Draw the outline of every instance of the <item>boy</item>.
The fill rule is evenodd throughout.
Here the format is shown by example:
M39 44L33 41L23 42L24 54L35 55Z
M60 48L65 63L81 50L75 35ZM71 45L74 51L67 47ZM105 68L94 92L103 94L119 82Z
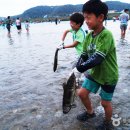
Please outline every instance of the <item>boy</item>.
M82 14L78 13L75 13L71 15L70 18L70 25L72 29L66 30L63 34L62 38L62 42L63 44L58 47L59 50L67 48L71 48L75 47L75 48L77 52L78 56L80 56L83 50L83 44L85 37L86 34L85 33L81 27L83 25L84 21L84 16ZM67 34L67 33L71 32L73 35L73 43L68 45L64 45L64 41ZM81 77L81 73L77 72L78 73L75 73L77 83L77 87L78 86L80 75ZM74 67L77 65L72 66ZM77 61L76 62L77 64Z
M6 23L6 27L8 31L8 35L10 35L10 31L12 24L12 22L10 16L8 16L5 23Z
M19 16L16 20L16 26L19 34L21 31L21 22L19 18Z
M119 19L121 23L120 22L121 35L121 36L122 41L125 37L127 27L129 18L128 12L130 11L127 9L125 9L123 13L120 15Z
M84 16L82 14L78 13L75 13L71 15L70 18L70 25L72 29L66 30L63 34L62 39L62 43L64 43L65 38L67 34L67 33L71 32L73 35L73 43L68 45L63 45L65 44L60 45L59 49L71 48L75 47L76 50L78 55L80 56L82 52L83 48L83 42L85 38L85 33L82 29L81 27L83 24L84 20Z
M25 28L27 32L28 34L29 32L29 26L30 28L29 21L27 19L25 23Z
M87 76L78 92L78 95L86 108L86 111L83 113L78 115L77 118L80 121L86 121L87 119L95 117L95 114L90 101L89 96L90 92L95 93L97 92L100 87L101 87L100 95L101 97L101 103L104 108L105 112L105 119L103 123L96 127L96 130L112 130L113 127L111 122L112 112L112 107L111 102L114 90L118 80L118 69L116 56L116 52L114 40L112 35L110 31L109 31L103 27L103 22L106 18L107 17L108 9L107 5L99 0L90 0L84 4L83 7L83 13L85 20L86 24L87 24L89 29L92 30L86 37L85 41L83 45L83 50L85 57L87 60L86 61L81 53L81 55L78 62L76 66L77 70L82 73L89 69L91 69L91 71L89 75L87 75Z

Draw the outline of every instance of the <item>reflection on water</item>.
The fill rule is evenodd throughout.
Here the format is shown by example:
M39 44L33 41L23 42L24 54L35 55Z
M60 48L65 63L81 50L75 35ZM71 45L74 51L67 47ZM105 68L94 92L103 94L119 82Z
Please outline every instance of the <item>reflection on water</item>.
M11 34L8 34L8 41L11 46L14 42L13 38L12 38Z
M30 33L28 32L26 34L28 40L30 36Z

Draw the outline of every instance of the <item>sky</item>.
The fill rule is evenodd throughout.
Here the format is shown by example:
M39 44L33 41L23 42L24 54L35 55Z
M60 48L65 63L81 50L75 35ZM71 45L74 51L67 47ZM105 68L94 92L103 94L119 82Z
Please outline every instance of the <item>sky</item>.
M0 0L0 17L4 17L16 15L21 14L26 10L32 7L38 6L41 5L55 6L57 5L74 4L72 5L79 4L83 4L88 0ZM110 0L113 1L119 1L127 3L130 3L130 0ZM101 0L104 2L107 0Z

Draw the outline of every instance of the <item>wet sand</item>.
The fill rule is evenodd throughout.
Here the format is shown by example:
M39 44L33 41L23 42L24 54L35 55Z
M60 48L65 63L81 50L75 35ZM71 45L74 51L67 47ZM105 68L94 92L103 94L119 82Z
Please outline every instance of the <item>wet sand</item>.
M57 26L53 23L48 23L32 24L30 28L30 34L27 34L23 25L23 29L21 35L17 34L17 31L15 27L12 27L11 37L7 37L7 31L1 28L0 29L0 62L0 96L0 130L95 130L92 126L92 121L96 125L102 121L102 117L104 114L100 106L100 98L98 94L94 95L91 95L92 100L97 116L95 119L91 120L87 123L81 123L76 120L76 115L84 110L83 106L77 97L76 100L77 107L73 109L65 116L62 112L62 95L63 93L62 84L68 75L76 55L75 49L68 49L59 51L59 62L57 71L54 74L53 69L53 60L56 47L60 44L60 39L64 30L69 28L69 22L62 22ZM120 43L120 36L119 21L113 22L109 20L106 27L112 31L115 38L117 49L118 62L119 68L119 81L116 88L113 99L113 115L118 114L122 118L120 126L116 127L117 130L130 130L130 86L130 44L130 30L128 30L126 36L127 42L123 43L125 44ZM70 33L65 42L66 44L72 41Z

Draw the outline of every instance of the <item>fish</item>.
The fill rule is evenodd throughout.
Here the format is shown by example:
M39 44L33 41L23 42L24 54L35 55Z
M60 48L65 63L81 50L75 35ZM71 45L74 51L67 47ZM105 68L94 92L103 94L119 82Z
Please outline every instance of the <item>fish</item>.
M74 103L75 98L76 94L76 78L73 72L69 77L66 83L65 81L63 84L63 99L62 106L64 115L65 114L67 114L71 109L72 108L76 107Z
M58 62L58 53L59 49L57 48L55 52L54 60L53 71L55 72L57 68Z

